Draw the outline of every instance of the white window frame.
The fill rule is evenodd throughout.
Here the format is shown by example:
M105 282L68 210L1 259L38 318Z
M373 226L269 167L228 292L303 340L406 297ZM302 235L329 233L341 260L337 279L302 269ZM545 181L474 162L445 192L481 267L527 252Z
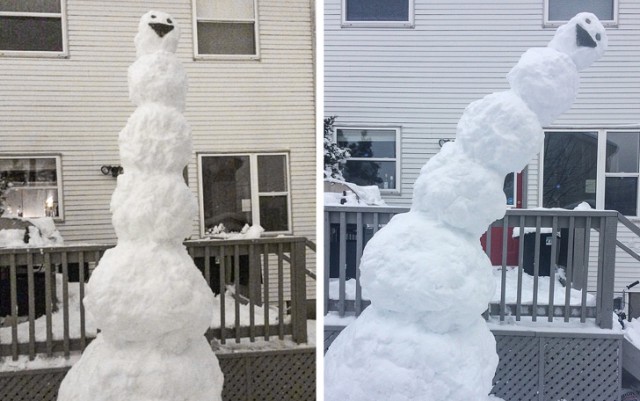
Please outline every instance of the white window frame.
M23 12L18 12L0 11L0 16L5 17L24 17L47 18L61 19L62 39L63 50L61 52L53 51L39 51L17 50L6 50L0 49L0 56L20 57L57 58L64 58L68 57L68 37L66 0L59 0L61 8L61 13L45 13Z
M56 165L56 188L58 195L58 216L52 217L53 220L57 222L64 222L64 202L62 164L62 154L1 154L0 159L4 160L9 159L49 159L54 158ZM34 187L34 189L44 189L47 187ZM53 185L52 187L47 189L53 189ZM39 217L45 217L44 215ZM32 218L38 218L37 216Z
M549 15L549 0L543 0L544 5L543 10L543 27L555 28L565 24L568 20L550 20ZM619 8L618 6L619 0L613 0L613 20L604 20L600 19L600 22L606 27L618 27L618 20Z
M607 135L609 132L614 133L638 133L640 136L640 128L633 129L612 127L610 128L587 128L557 129L550 128L545 130L545 135L552 135L555 133L579 133L588 132L597 134L597 153L596 178L596 209L601 210L605 210L605 186L607 177L638 177L636 215L626 217L640 217L640 170L636 173L610 173L606 172L606 153ZM538 180L538 204L543 207L544 166L544 146L540 153L540 170ZM640 154L639 156L639 164L640 162Z
M204 195L202 166L204 157L216 157L239 156L249 157L250 163L251 212L252 218L252 224L260 224L260 197L269 195L274 196L287 196L287 224L289 229L285 231L266 231L262 234L266 236L289 235L293 233L292 220L291 181L290 156L288 152L283 151L266 151L262 152L247 152L225 153L203 152L197 154L198 166L199 217L200 233L201 237L205 237L204 210ZM286 179L287 191L281 192L259 192L258 179L258 156L284 156L286 165Z
M337 143L338 130L344 129L347 130L382 130L395 131L396 151L396 157L392 158L372 157L374 158L362 157L350 157L346 160L363 161L380 161L385 162L393 161L396 163L395 174L395 178L396 188L392 189L380 189L380 194L391 195L400 195L402 191L401 184L401 157L402 153L401 149L401 126L387 126L365 125L337 125L334 127L333 138L334 143Z
M408 2L409 13L407 21L349 21L346 14L347 8L347 0L341 0L341 27L346 28L415 28L415 0L407 0Z
M192 0L192 16L193 38L193 49L194 59L207 60L260 60L260 33L258 5L258 0L253 0L254 10L254 18L250 20L215 20L200 18L197 15L197 7L196 0ZM211 22L254 22L254 30L255 54L202 54L198 53L198 32L197 25L198 21Z

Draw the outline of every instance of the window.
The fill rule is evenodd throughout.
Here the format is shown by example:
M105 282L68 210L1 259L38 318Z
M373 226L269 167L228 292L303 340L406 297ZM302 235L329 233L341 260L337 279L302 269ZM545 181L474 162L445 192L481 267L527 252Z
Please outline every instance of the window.
M289 186L288 157L286 153L258 154L199 155L201 207L201 215L204 219L202 236L210 232L217 226L223 224L227 232L239 232L246 225L261 225L268 233L286 233L291 231L290 194Z
M414 22L414 0L343 0L342 5L342 25L348 27L356 26L373 27L412 27Z
M196 56L225 56L258 58L258 32L256 0L195 0L194 15L195 21L194 25L195 49Z
M343 170L343 175L346 181L361 185L376 185L384 192L399 192L399 168L398 157L400 130L396 128L336 128L336 141L339 146L350 150L352 156L347 160Z
M506 199L507 207L516 207L519 203L517 187L516 173L510 173L505 176L505 178L503 186L503 190L505 194Z
M573 208L582 202L587 202L592 208L616 210L625 215L638 216L638 197L640 170L640 133L636 131L617 131L597 130L588 132L551 132L546 134L544 150L543 167L542 203L544 207L552 207Z
M0 53L14 54L36 54L40 55L50 53L57 55L63 54L66 46L66 28L64 19L65 11L65 0L1 0L0 5Z
M4 179L9 183L10 187L6 192L6 209L3 217L23 217L27 218L40 217L51 217L59 219L63 218L61 201L62 187L59 173L61 169L60 156L43 156L7 157L1 156L0 161L0 177Z
M617 14L618 0L545 0L545 24L551 26L558 26L571 19L572 17L581 12L590 12L596 15L604 25L612 25L617 23Z

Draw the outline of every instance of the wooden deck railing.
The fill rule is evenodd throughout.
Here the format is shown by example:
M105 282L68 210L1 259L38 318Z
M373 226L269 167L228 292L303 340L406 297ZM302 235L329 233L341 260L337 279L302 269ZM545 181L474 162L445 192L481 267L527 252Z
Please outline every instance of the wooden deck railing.
M489 305L487 314L503 321L510 315L519 321L523 316L530 316L533 321L544 318L550 321L577 319L583 323L590 317L602 328L612 328L615 262L618 213L614 211L582 211L510 209L504 218L493 223L483 239L488 256L500 267L500 300ZM336 311L342 317L347 312L354 312L357 316L370 303L362 297L359 269L360 256L367 241L396 214L409 211L405 208L361 207L332 207L325 207L325 312ZM560 303L556 301L556 269L559 265L564 268L564 302ZM548 297L539 300L540 271L545 265L548 270ZM508 301L507 286L507 272L517 275L515 302ZM533 288L524 288L523 283L523 271L527 266L531 274ZM587 294L587 286L590 281L589 274L594 274L596 283L595 302L592 294ZM540 255L542 246L550 248L550 255L555 255L546 259ZM515 265L509 266L507 255L515 252L517 256ZM523 301L523 295L525 291L533 294L531 300ZM514 229L520 233L516 240L512 238ZM596 273L589 269L589 265L597 267ZM351 288L346 285L350 278ZM334 295L330 296L332 285Z
M206 334L209 339L217 338L221 343L231 340L239 343L243 337L254 343L259 337L267 341L289 335L298 343L307 342L306 315L306 237L279 237L247 240L206 240L185 242L188 251L216 295L218 309L214 315L219 315L219 324L213 324ZM97 329L86 314L81 300L84 296L86 282L105 251L114 245L85 245L41 248L0 248L0 356L10 356L15 360L21 355L28 355L31 360L38 354L52 355L59 352L68 357L71 351L83 350L94 337Z

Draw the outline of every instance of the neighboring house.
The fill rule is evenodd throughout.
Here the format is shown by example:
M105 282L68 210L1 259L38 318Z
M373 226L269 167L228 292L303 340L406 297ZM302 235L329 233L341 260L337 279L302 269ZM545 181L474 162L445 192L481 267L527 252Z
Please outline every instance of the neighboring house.
M263 225L267 235L291 234L315 239L316 201L314 54L314 0L241 0L116 1L104 2L77 0L23 0L0 4L0 140L0 172L15 183L7 198L12 214L26 217L53 216L65 242L116 242L108 205L117 180L110 173L119 169L118 134L135 108L128 99L127 68L137 58L133 41L140 16L154 7L173 15L182 31L177 53L186 70L189 81L185 115L193 130L194 153L184 175L199 203L199 214L193 221L192 238L200 238L221 221L232 230L246 223ZM309 252L309 261L315 260L315 253Z
M455 139L457 121L468 104L492 92L509 89L505 76L528 48L545 46L552 37L557 27L580 11L593 11L607 28L609 47L604 57L582 73L579 94L572 108L547 128L544 148L517 179L511 174L505 182L508 204L517 207L573 207L585 200L598 209L616 209L640 224L640 168L640 3L633 0L543 0L487 1L457 0L451 1L401 0L393 2L378 0L325 0L325 116L337 116L335 126L337 143L351 148L354 157L345 165L345 178L360 185L377 184L386 202L393 206L411 206L413 184L425 162L439 150L444 142ZM627 254L618 253L617 260L616 290L640 277L640 265ZM619 239L633 241L628 233L627 229L618 231Z

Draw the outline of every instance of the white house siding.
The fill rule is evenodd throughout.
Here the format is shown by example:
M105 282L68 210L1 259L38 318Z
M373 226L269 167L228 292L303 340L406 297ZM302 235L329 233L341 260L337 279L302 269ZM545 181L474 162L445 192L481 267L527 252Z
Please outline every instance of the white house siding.
M457 123L465 107L471 102L492 92L508 89L506 74L529 47L545 46L554 34L555 28L543 28L543 0L484 1L466 0L435 1L415 0L415 28L341 28L341 0L325 0L325 116L338 115L337 124L378 125L402 126L401 157L401 192L399 196L385 196L388 204L410 206L413 184L422 165L439 150L438 139L454 138ZM555 126L607 127L640 123L640 2L633 0L619 0L618 27L608 27L609 49L603 58L581 74L581 88L573 108L555 122ZM615 289L640 277L640 263L618 251ZM535 158L528 166L525 207L539 207L539 159ZM621 229L619 239L631 240L633 234Z
M135 107L128 101L127 68L135 59L133 40L140 16L152 8L171 13L181 27L182 35L177 53L186 68L190 85L185 114L192 127L195 152L237 152L288 151L290 159L293 234L315 239L315 115L313 61L313 0L258 0L260 60L193 60L192 0L119 1L67 0L67 18L69 53L67 58L0 57L0 154L53 153L62 155L63 196L65 220L56 224L67 242L115 242L108 205L117 180L101 174L100 165L119 164L117 137ZM195 153L188 167L189 185L197 196L198 173ZM199 236L199 222L194 218L192 235ZM314 267L315 254L310 253L309 264Z
M438 141L442 138L454 138L456 125L464 109L469 103L489 93L509 88L505 76L527 48L546 45L556 29L543 27L543 0L484 1L464 0L439 1L415 0L415 28L341 28L341 0L325 0L325 116L338 115L337 124L380 125L398 125L402 127L401 155L402 159L401 194L397 196L386 196L387 202L394 205L410 205L412 187L420 168L439 148ZM608 28L610 47L605 57L583 73L580 93L572 110L557 120L557 125L627 124L638 121L640 106L640 3L633 0L619 0L619 26ZM528 206L537 206L537 162L529 170Z

